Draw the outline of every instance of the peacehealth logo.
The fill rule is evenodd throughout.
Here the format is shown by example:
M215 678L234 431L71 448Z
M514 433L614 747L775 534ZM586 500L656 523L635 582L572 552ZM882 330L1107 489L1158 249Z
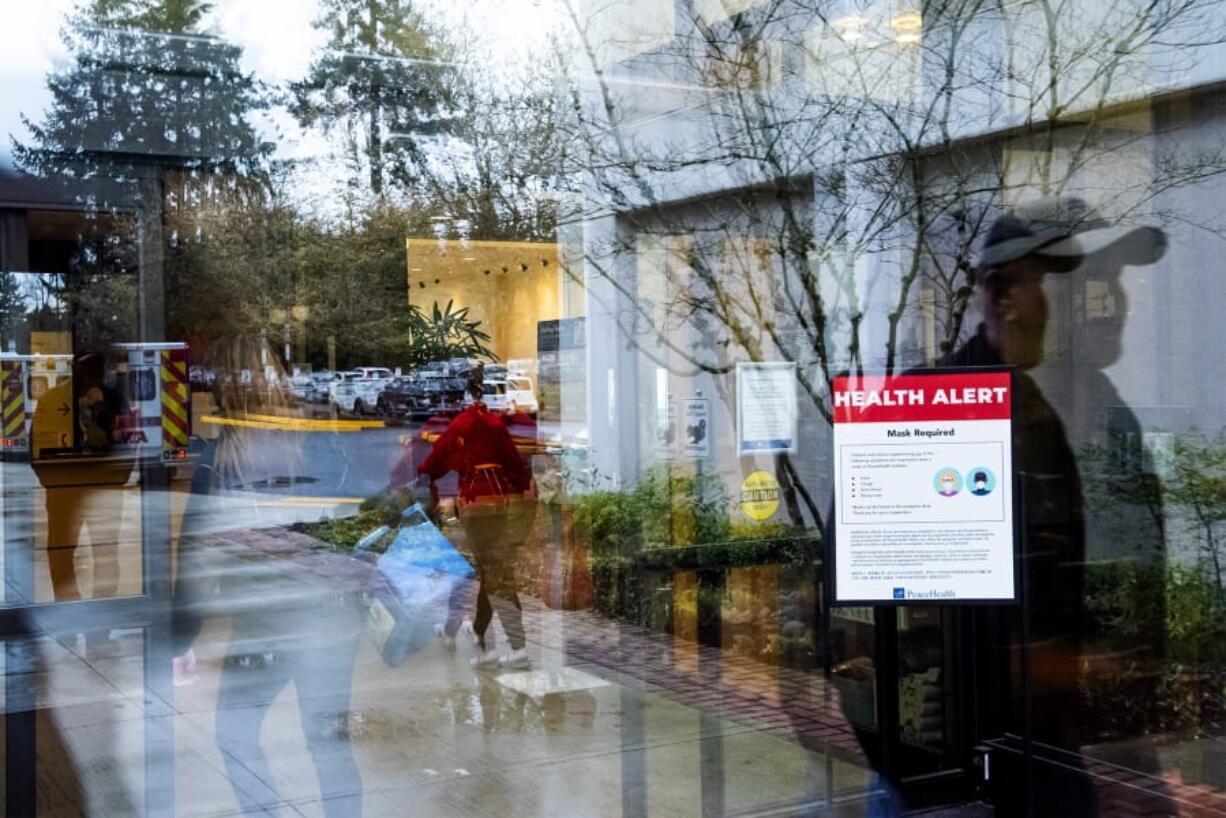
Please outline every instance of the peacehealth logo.
M902 587L895 587L892 593L893 599L929 599L952 598L956 597L956 592L947 589L939 590L920 591L908 590Z

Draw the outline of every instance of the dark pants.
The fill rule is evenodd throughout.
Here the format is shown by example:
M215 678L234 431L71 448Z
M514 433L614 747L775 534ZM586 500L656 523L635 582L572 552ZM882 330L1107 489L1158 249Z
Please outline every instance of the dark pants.
M495 614L499 617L511 647L518 650L523 648L526 642L522 616L522 607L516 590L516 569L520 549L532 530L536 512L536 499L513 496L503 500L461 504L459 514L468 546L476 560L480 583L473 627L482 650L486 648L486 634Z

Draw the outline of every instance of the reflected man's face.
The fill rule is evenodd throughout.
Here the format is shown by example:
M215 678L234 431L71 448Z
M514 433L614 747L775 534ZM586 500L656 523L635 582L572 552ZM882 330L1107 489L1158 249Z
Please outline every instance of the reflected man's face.
M997 295L994 305L1000 352L1005 362L1026 369L1034 367L1043 359L1044 339L1049 313L1048 302L1042 287L1045 270L1040 259L1031 256L1009 263L997 273L1007 275L1010 283Z

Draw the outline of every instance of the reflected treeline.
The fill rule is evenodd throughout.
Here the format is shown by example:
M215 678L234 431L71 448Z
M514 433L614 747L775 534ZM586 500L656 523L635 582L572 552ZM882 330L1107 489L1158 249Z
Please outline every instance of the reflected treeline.
M1211 2L1132 2L1092 8L1046 3L1008 10L977 2L942 2L900 14L866 3L834 11L798 0L772 0L739 5L697 4L664 44L598 13L590 28L618 33L618 71L605 71L612 57L592 35L576 60L582 104L565 118L573 166L590 174L592 218L611 200L629 213L627 229L585 244L589 273L607 280L610 293L626 287L622 264L637 257L639 298L620 321L648 355L678 374L724 374L736 360L794 360L800 365L804 385L820 411L825 379L841 369L894 371L946 355L966 333L974 284L973 251L1001 209L1026 197L1089 192L1112 220L1176 220L1189 216L1189 205L1157 203L1153 191L1193 186L1226 170L1226 151L1155 145L1152 127L1119 127L1139 111L1119 105L1138 91L1139 73L1163 61L1186 68L1202 60L1222 29ZM654 237L663 245L644 265L644 242ZM1120 42L1105 58L1087 43ZM1173 125L1190 134L1193 122Z
M106 238L118 252L163 267L168 335L201 346L236 332L263 332L298 343L300 359L333 366L412 363L408 342L415 316L405 310L405 236L529 239L554 236L556 201L541 192L555 188L558 144L551 71L538 66L491 87L482 81L488 68L471 54L468 32L454 27L445 30L408 2L322 2L316 25L330 35L302 79L274 88L242 68L242 49L213 35L212 4L195 0L89 0L76 6L61 29L69 60L47 78L52 100L45 112L25 112L28 134L13 136L16 164L26 172L61 184L91 214L133 213L144 220L141 239L105 224ZM332 155L303 162L276 158L272 122L280 112L304 130L321 133L332 148ZM96 278L75 276L65 286L78 303L103 289ZM107 271L99 254L90 273Z

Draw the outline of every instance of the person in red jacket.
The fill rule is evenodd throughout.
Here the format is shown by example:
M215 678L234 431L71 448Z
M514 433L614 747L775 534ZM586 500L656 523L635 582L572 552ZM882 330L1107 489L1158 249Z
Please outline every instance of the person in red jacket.
M477 563L480 585L473 627L480 650L473 663L479 667L503 665L520 669L529 665L520 601L515 587L515 570L519 549L531 531L536 511L530 467L519 453L501 416L490 411L481 400L484 373L481 364L471 370L467 387L475 402L453 419L416 471L436 481L453 470L458 476L457 511L465 537ZM512 649L501 659L489 628L496 612Z

